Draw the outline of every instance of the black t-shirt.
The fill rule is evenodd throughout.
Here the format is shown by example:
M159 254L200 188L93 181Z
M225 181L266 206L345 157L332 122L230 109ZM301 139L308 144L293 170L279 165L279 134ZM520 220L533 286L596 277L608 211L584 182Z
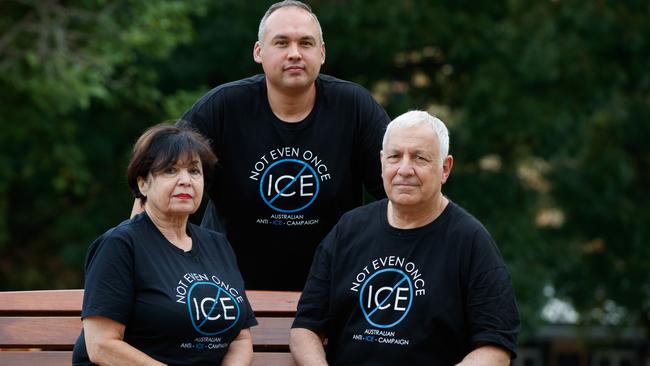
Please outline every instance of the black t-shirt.
M452 365L461 361L480 341L502 346L515 355L516 339L519 329L519 316L509 275L494 241L486 230L475 218L451 202L437 219L423 227L405 230L392 227L387 222L387 199L352 210L345 215L318 247L308 279L299 303L293 328L307 328L328 338L326 353L331 365Z
M188 124L210 139L219 161L214 179L210 180L207 190L217 212L208 207L202 225L225 232L237 255L243 277L250 289L302 290L315 248L344 212L363 204L363 185L376 197L384 197L380 173L379 153L385 127L389 120L387 114L365 89L356 84L321 74L316 81L316 102L310 114L300 123L287 123L278 119L271 110L268 100L264 75L257 76L222 85L210 91L185 113L180 123Z
M87 254L82 318L90 316L103 316L125 325L124 341L157 360L172 365L212 365L219 364L227 351L230 343L239 333L241 329L253 326L257 323L245 294L243 281L238 270L234 253L223 235L188 223L188 233L192 238L192 249L187 253L175 246L166 239L144 212L108 231L92 243ZM73 365L89 365L83 330L75 345L73 353Z

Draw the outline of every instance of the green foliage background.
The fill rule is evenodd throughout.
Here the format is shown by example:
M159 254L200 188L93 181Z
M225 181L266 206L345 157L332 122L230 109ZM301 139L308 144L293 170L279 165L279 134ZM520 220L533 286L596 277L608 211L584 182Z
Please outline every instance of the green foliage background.
M310 2L323 26L328 54L323 72L367 86L393 117L409 109L426 109L442 118L450 128L455 166L444 193L480 218L494 236L511 271L527 332L540 322L540 311L550 292L579 309L583 323L608 321L605 315L615 305L625 316L617 323L650 325L650 201L650 24L650 1L451 1L323 0ZM0 289L82 288L82 264L86 248L95 237L128 217L132 202L123 174L133 142L147 126L176 118L210 87L262 71L251 59L258 23L270 1L95 0L33 1L0 1L0 281Z

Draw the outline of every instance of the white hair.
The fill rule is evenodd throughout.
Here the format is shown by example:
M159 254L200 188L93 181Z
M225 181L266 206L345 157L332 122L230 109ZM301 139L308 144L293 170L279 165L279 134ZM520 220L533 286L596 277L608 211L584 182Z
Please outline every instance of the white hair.
M444 122L425 111L419 110L411 110L397 117L388 124L383 138L382 149L385 149L389 134L392 129L399 128L414 127L422 125L430 125L437 136L439 144L439 154L442 165L448 154L449 150L449 132Z
M277 10L284 7L296 7L304 10L308 12L313 18L316 22L319 30L320 40L322 44L324 41L322 29L317 17L309 5L297 0L285 0L283 1L277 2L271 5L266 12L262 18L259 24L258 33L258 40L261 46L263 42L264 32L265 34L266 23L270 15Z

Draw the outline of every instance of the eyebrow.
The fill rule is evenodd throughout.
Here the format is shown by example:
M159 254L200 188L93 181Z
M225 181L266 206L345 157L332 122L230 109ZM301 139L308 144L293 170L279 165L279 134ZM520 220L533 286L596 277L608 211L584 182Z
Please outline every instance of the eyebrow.
M278 34L280 35L276 35L271 38L271 41L278 40L285 40L290 39L290 37L282 34ZM314 36L308 35L307 36L303 36L298 39L301 41L308 40L312 41L316 41L316 39Z

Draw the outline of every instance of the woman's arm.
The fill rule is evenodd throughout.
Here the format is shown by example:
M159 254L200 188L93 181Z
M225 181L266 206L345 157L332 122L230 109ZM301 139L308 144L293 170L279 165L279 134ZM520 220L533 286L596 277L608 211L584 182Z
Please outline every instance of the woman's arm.
M89 358L94 363L100 365L113 365L117 364L140 365L164 365L123 341L125 325L105 317L99 316L90 316L83 319L83 326L86 346Z
M253 356L252 337L249 327L241 330L239 334L230 344L227 352L222 362L223 366L235 366L243 365L247 366L251 364Z

